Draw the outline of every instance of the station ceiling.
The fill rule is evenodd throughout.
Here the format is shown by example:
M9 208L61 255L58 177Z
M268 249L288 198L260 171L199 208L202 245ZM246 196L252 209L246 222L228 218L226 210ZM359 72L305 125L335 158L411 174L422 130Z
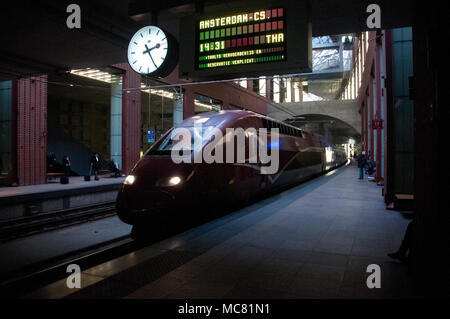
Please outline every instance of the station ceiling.
M74 0L60 0L56 1L46 0L34 1L26 0L4 2L0 11L0 25L2 44L0 48L0 80L45 73L59 73L72 69L106 66L126 61L126 53L129 40L137 29L145 25L156 23L165 28L177 38L180 18L200 10L204 12L241 7L254 1L228 1L210 0L206 1L180 0L151 1L145 0L126 0L118 1L96 0L77 0L82 10L81 29L69 29L66 25L67 16L66 9ZM313 36L351 33L365 30L365 8L371 1L353 0L340 1L332 0L304 0L310 2ZM404 0L392 1L380 0L376 2L382 7L382 28L389 28L411 25L411 2Z

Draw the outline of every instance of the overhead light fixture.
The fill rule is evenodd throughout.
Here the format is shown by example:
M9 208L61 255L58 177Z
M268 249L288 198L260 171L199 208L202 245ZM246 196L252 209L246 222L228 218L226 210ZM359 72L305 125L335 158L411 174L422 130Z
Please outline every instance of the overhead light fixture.
M105 72L97 69L93 69L87 68L85 69L79 69L71 70L70 73L75 75L84 77L103 82L110 83L117 82L121 83L123 79L107 72ZM118 79L119 81L116 80Z

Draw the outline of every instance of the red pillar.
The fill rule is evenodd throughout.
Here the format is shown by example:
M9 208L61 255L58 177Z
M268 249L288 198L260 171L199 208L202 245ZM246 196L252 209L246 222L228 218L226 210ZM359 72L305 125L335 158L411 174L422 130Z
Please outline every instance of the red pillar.
M123 85L122 104L122 172L128 174L140 158L141 142L141 91L135 89L140 87L141 77L139 74L132 70L130 66L126 63L122 63L114 66L124 70L122 81ZM133 89L127 92L126 88Z
M184 90L183 97L183 119L185 119L195 115L194 95L194 92L188 87Z
M247 80L247 90L252 91L253 91L253 80Z
M363 106L362 109L361 113L362 119L362 139L364 143L364 145L362 148L362 150L366 151L366 155L368 152L368 124L367 120L368 114L368 100L367 95L364 94Z
M365 106L363 101L359 110L361 118L361 146L365 142L365 138L364 123L364 108ZM362 151L364 149L362 146Z
M377 44L375 51L375 70L376 92L376 118L381 120L381 67L380 62L381 46ZM376 182L381 181L382 178L381 173L381 168L382 162L381 164L382 142L381 140L382 136L382 128L378 126L376 133L377 138L376 151Z
M266 79L266 98L270 100L272 100L271 91L272 93L272 79Z
M373 79L371 76L369 86L369 98L368 109L369 115L367 120L368 122L368 131L370 143L369 144L369 155L373 160L374 150L374 136L372 124L373 115L374 107L374 90Z
M47 129L46 125L47 109L47 75L21 79L15 82L15 96L14 100L16 109L17 129L17 181L19 185L32 185L41 184L46 182L46 159Z

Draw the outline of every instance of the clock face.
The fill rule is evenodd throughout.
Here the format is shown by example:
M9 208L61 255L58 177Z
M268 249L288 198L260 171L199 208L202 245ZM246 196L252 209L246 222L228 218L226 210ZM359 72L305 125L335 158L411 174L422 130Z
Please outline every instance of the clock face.
M159 28L155 26L146 26L136 32L132 38L128 47L128 61L131 67L137 72L141 74L148 74L158 70L163 63L167 56L168 48L168 41L165 33Z

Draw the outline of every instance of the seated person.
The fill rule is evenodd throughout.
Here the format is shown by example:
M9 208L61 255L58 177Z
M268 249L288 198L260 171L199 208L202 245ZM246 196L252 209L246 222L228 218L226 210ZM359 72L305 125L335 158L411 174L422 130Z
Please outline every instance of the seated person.
M375 170L376 166L375 162L373 160L369 160L367 163L367 171L369 175L373 175Z
M118 167L118 164L113 160L115 159L111 159L111 160L108 164L108 169L112 172L111 175L113 177L119 177L121 176L120 171Z
M47 172L52 173L58 172L57 166L57 162L56 155L52 151L47 157Z

